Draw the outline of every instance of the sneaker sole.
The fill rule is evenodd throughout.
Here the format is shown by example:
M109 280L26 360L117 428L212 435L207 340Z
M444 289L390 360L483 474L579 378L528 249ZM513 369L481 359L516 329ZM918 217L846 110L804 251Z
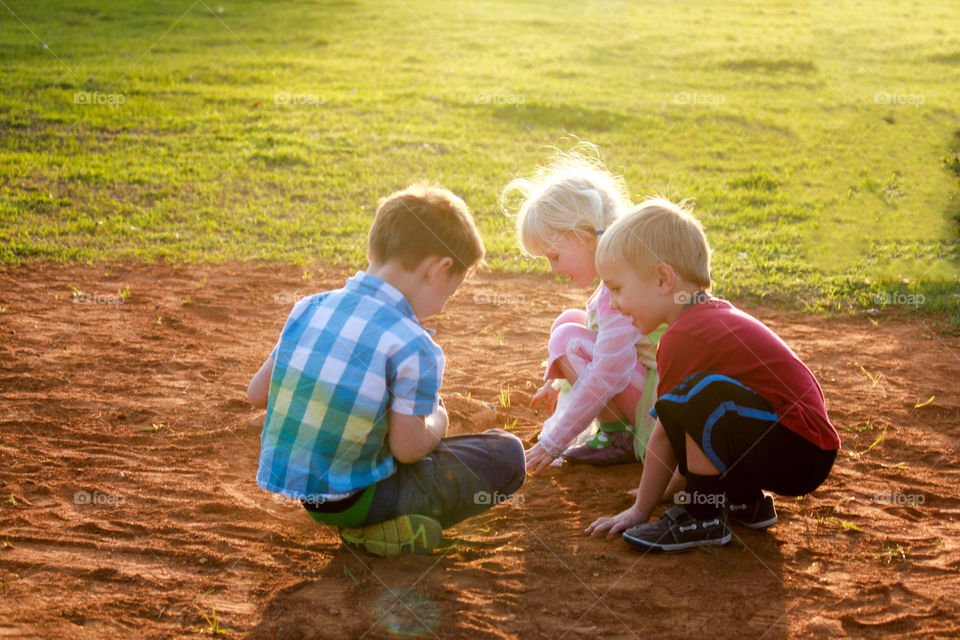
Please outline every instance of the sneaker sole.
M764 529L774 525L778 522L778 517L774 516L767 520L759 522L750 522L742 521L733 516L730 516L730 521L738 525L754 530Z
M401 516L384 522L361 528L341 530L340 535L345 543L381 557L390 557L403 554L429 554L439 543L442 536L442 527L438 521L427 516L414 514Z
M627 543L639 549L666 552L677 552L704 546L723 546L730 542L732 538L732 532L728 530L724 536L707 540L685 542L679 543L667 543L651 542L631 537L625 533L621 535Z

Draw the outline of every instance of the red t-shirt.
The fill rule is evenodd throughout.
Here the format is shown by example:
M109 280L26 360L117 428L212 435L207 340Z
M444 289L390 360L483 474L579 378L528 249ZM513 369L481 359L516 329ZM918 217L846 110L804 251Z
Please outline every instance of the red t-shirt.
M709 298L685 309L668 328L659 341L657 363L659 377L658 396L663 396L689 375L705 371L712 371L734 379L750 388L771 404L784 426L824 450L840 449L840 439L827 414L822 390L811 372L783 340L761 322L724 300Z

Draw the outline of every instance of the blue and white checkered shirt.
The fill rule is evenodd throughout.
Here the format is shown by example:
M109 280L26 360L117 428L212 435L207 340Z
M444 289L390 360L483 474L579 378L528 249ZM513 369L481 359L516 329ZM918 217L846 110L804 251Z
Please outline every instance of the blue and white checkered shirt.
M397 466L388 445L388 411L409 415L430 415L437 407L444 366L443 353L417 319L411 305L399 290L381 279L361 271L347 281L344 288L307 297L295 305L283 329L273 356L275 362L271 380L257 478L259 487L296 499L319 500L348 495L393 475Z

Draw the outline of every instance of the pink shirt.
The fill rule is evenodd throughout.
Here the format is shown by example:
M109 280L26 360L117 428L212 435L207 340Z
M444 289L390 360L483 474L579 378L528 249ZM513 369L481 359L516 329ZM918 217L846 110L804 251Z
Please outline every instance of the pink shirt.
M586 302L587 327L597 332L592 359L570 390L563 412L559 411L546 420L538 439L549 452L559 453L565 450L573 439L588 427L591 422L614 397L625 389L633 381L637 366L637 342L646 339L633 325L630 317L610 308L610 292L602 283Z

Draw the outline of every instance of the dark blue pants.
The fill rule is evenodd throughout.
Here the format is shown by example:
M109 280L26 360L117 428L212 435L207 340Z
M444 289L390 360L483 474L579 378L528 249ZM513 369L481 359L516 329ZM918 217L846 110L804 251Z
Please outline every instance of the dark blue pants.
M751 389L734 379L710 371L690 375L656 401L655 410L676 456L681 474L689 476L686 461L686 434L698 444L721 474L719 480L730 501L737 503L750 501L760 498L764 489L783 495L796 496L807 494L820 486L832 468L837 452L823 450L783 426L770 404Z
M442 440L433 452L413 464L398 464L396 473L368 489L373 495L359 501L370 504L365 515L358 512L356 522L343 521L334 513L319 513L309 505L304 505L316 521L348 527L365 526L408 514L428 515L438 520L446 528L489 509L519 489L525 478L524 448L518 437L502 430L490 430L481 434L453 436ZM326 503L325 510L337 503Z

